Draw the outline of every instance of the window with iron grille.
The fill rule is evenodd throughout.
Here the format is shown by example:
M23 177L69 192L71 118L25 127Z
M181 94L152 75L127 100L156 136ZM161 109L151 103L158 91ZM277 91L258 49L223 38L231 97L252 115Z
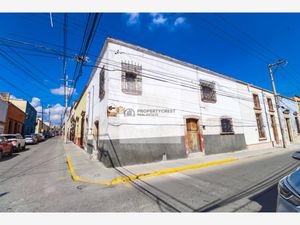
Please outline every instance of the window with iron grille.
M105 70L104 65L100 72L99 79L99 95L100 101L104 98L105 94Z
M232 120L231 118L222 118L221 121L222 134L232 134L234 133L233 129L233 125Z
M122 92L133 95L141 95L142 93L142 68L141 66L129 63L126 63L122 62Z
M266 138L265 131L263 123L262 114L260 113L256 113L256 120L258 129L259 137L260 138Z
M259 96L257 94L253 94L254 108L259 109L261 109L260 105Z
M215 83L213 82L211 82L200 80L201 94L201 98L203 102L215 103L217 101L216 96Z
M272 100L271 98L267 98L267 100L269 111L272 111L270 112L274 111Z

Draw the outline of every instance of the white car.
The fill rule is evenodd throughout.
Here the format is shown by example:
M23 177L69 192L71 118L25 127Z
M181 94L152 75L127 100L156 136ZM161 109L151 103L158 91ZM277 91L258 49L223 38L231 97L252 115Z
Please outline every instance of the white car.
M26 146L26 144L25 139L21 136L23 135L17 134L1 134L0 136L6 137L10 143L12 143L14 151L18 151L25 150Z

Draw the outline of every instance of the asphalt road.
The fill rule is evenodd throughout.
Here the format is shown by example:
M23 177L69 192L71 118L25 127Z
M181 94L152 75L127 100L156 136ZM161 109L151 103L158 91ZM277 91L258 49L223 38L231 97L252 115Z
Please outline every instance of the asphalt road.
M188 212L208 212L215 211L234 212L240 211L249 212L272 212L276 210L277 183L280 178L298 166L300 162L290 158L291 152L280 152L243 159L231 163L150 178L131 182L131 187L122 184L109 187L104 187L100 185L73 182L70 177L62 142L59 138L53 138L37 145L28 146L27 150L3 159L0 163L0 212L159 212L172 211L177 212L181 211Z

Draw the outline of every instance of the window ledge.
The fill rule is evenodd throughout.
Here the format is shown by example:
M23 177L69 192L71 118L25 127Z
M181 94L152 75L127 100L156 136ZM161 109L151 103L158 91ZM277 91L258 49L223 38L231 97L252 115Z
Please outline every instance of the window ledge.
M216 103L218 101L214 100L206 100L202 99L202 102L207 103Z
M136 92L132 91L128 91L122 90L123 93L129 95L136 95L137 96L142 95L142 92L134 91Z
M232 132L221 132L220 135L234 135L236 133Z
M259 138L259 141L263 141L267 140L267 138Z

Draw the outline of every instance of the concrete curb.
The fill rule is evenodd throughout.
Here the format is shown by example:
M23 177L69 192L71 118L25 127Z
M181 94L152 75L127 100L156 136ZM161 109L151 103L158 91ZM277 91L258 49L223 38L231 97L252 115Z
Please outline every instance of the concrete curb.
M177 168L168 169L160 170L153 172L123 177L119 177L115 178L110 181L98 181L90 180L82 178L76 174L70 157L71 156L67 155L66 160L68 164L69 169L72 180L76 182L81 182L95 184L99 184L103 185L110 186L123 183L124 184L134 180L158 176L172 173L176 173L182 171L196 169L222 164L232 162L233 162L239 159L235 158L230 158L199 164L185 166Z

